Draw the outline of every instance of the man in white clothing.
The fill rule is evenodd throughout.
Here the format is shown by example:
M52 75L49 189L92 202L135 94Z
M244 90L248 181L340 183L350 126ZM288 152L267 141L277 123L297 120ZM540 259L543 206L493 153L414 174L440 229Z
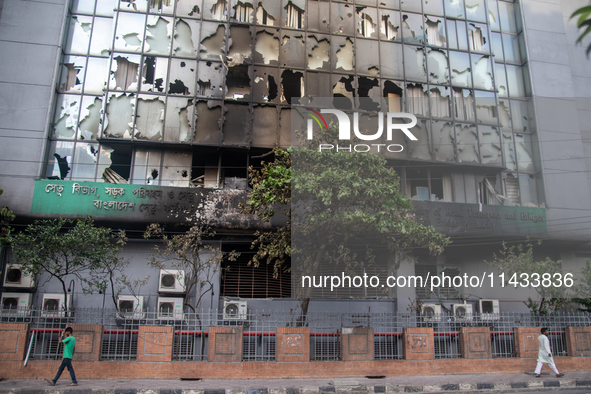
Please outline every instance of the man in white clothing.
M540 377L540 373L542 368L543 363L547 363L551 369L556 375L556 377L560 377L564 376L564 373L559 373L554 363L550 345L548 337L546 335L548 331L544 326L541 330L541 334L538 338L539 346L538 363L535 372L535 377Z

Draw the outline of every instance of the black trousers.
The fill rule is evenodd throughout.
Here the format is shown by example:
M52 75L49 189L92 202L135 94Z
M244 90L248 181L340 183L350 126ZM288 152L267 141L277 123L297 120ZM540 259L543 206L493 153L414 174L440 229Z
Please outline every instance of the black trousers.
M63 372L64 369L67 368L69 372L73 383L77 383L77 382L74 370L71 361L73 361L69 358L63 358L62 362L56 375L53 381L54 385L58 380Z

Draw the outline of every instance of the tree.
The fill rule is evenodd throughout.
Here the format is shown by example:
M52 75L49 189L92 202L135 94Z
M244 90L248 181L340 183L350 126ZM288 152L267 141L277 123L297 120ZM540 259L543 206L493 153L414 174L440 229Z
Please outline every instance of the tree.
M319 143L335 142L338 135L338 128L331 123L326 134L310 141L301 140L301 145L286 151L275 149L275 162L264 164L262 171L250 168L253 189L242 212L256 214L259 219L268 222L279 208L290 220L276 232L260 232L252 246L258 250L252 261L255 265L265 262L274 264L275 272L286 268L285 263L291 257L293 267L297 266L300 272L315 272L321 263L340 266L343 272L355 272L372 265L375 261L378 251L387 251L394 257L395 269L410 247L427 248L431 254L441 253L450 240L432 227L419 224L415 221L412 206L408 197L401 192L399 176L392 170L386 167L386 160L376 154L341 151L319 151L317 147ZM311 291L307 290L297 296L302 299L302 318L306 315Z
M571 16L571 19L578 16L577 25L578 29L586 29L581 32L576 42L577 44L582 42L586 36L591 33L591 5L589 5L576 10ZM589 44L586 51L587 57L591 52L591 44Z
M224 253L217 243L211 243L207 241L215 236L215 232L210 228L204 225L195 225L185 232L169 235L160 224L150 224L144 234L144 238L149 239L154 238L163 240L164 246L154 246L154 253L149 258L148 265L161 269L171 268L184 271L185 275L184 282L184 305L188 307L194 312L198 309L203 297L213 289L213 279L220 270L222 261L226 258L230 260L235 260L239 254L235 252ZM200 293L193 304L190 300L197 289Z
M9 239L7 238L10 234L12 230L8 223L13 222L16 217L12 211L6 206L0 208L0 245L7 244ZM0 195L3 195L3 190L0 188Z
M591 261L587 260L585 265L581 271L581 275L579 276L579 280L577 285L575 291L577 297L573 298L573 301L582 305L581 310L585 312L591 312Z
M498 255L493 253L493 260L487 263L505 273L505 286L516 286L532 288L537 292L539 299L535 300L530 297L524 303L530 310L533 314L544 315L561 310L567 305L568 301L566 293L566 287L563 280L563 285L558 287L554 286L556 273L563 278L560 260L555 261L548 257L542 260L537 260L534 256L533 248L534 246L530 241L525 244L520 244L509 247L504 243ZM547 286L542 285L542 279L550 277L553 285ZM536 278L539 279L536 286ZM538 241L538 246L542 243Z
M106 289L106 284L122 270L124 263L117 254L125 244L125 234L121 232L114 232L110 229L102 227L95 227L92 218L74 221L59 218L59 219L36 221L28 226L25 232L10 235L9 240L12 246L17 263L21 265L24 271L30 272L35 275L48 274L46 280L56 279L61 284L64 297L67 297L66 277L72 276L80 280L85 294Z

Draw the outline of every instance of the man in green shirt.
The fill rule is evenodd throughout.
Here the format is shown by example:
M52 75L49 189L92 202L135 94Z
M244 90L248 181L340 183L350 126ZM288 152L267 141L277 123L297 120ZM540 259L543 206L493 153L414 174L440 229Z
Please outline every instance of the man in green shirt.
M65 367L67 368L70 374L72 381L68 386L77 386L77 382L74 370L71 363L74 352L75 344L75 339L73 336L73 330L71 327L67 327L62 333L62 335L59 340L59 343L63 343L63 359L58 371L54 379L53 380L47 379L46 380L50 385L55 386L62 373Z

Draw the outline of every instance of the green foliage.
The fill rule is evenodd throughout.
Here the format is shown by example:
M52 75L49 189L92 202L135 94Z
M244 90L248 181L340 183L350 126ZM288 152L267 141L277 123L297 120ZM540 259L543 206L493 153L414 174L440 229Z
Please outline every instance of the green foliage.
M226 258L230 260L235 260L239 254L235 252L224 253L217 243L208 242L216 235L212 229L203 225L195 225L185 232L169 235L161 225L153 223L149 225L143 237L147 239L155 238L163 241L163 247L156 245L154 249L154 254L150 255L148 265L160 269L167 269L184 270L185 274L184 286L185 294L184 305L195 311L199 308L202 297L213 289L213 279L220 270L222 261ZM197 289L199 293L195 301L191 302L193 295Z
M68 276L73 276L79 280L85 293L105 291L107 287L122 271L126 263L117 255L126 242L125 234L121 232L114 233L111 229L100 227L95 227L92 218L75 221L59 219L36 221L28 226L25 232L10 235L9 240L12 246L17 263L22 265L23 270L35 275L48 274L48 280L55 279L61 283L64 295L67 296L66 281Z
M571 19L577 17L578 17L577 26L580 30L584 30L580 34L576 42L577 43L581 43L585 38L587 36L591 33L591 5L580 8L571 15ZM586 51L587 58L591 52L591 44L589 44Z
M582 305L581 310L585 312L591 312L591 261L587 260L585 265L581 271L575 291L577 297L572 299L573 301Z
M534 245L529 241L525 244L520 244L509 247L504 243L498 255L493 254L493 260L487 263L505 273L505 286L514 286L508 283L512 278L517 280L518 283L526 283L522 279L521 275L531 278L538 273L541 282L542 275L549 274L553 277L554 274L558 274L563 278L560 260L555 261L547 257L542 260L536 260L533 251ZM538 294L539 300L535 300L530 297L524 304L530 309L531 313L541 315L547 315L548 313L563 310L569 302L566 295L566 286L556 287L553 285L546 287L542 285L534 286L534 281L529 279L529 288L533 288ZM538 246L542 243L538 241Z
M8 207L4 206L4 207L0 208L0 245L8 243L8 237L13 229L8 224L13 221L16 217L12 211ZM3 195L3 190L0 188L0 195Z

